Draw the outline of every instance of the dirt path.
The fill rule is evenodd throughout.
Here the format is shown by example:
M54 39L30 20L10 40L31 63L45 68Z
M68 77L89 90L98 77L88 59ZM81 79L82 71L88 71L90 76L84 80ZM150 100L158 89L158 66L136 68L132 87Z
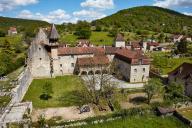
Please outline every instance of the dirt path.
M86 113L80 114L79 113L79 109L78 111L77 107L73 106L74 107L67 107L59 108L55 108L39 109L34 109L32 115L32 121L34 121L34 122L38 120L38 117L43 114L43 116L44 114L46 119L52 119L50 118L55 117L59 116L63 118L65 120L77 120L84 119L89 117L93 117L95 114L91 108L91 111Z

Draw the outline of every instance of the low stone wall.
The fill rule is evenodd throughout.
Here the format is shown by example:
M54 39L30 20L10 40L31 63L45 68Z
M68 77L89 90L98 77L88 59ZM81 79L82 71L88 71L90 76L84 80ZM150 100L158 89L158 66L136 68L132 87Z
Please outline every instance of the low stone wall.
M191 128L192 124L192 120L190 120L181 114L179 112L175 111L174 116L175 116L184 123L190 126Z

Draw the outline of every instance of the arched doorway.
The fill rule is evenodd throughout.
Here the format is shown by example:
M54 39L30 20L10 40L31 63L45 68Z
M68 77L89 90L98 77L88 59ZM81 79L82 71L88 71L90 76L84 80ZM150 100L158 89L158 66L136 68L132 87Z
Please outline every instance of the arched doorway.
M95 74L101 74L101 72L102 71L99 70L95 71Z
M88 75L93 75L95 73L92 71L90 71L89 70Z
M82 71L81 74L82 75L87 75L87 72L86 71Z

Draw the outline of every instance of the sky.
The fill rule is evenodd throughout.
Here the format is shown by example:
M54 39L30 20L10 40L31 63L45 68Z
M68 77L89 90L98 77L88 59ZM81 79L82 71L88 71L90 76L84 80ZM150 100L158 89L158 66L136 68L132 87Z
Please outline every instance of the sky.
M183 13L187 15L192 15L192 0L0 0L0 16L17 18L30 19L34 19L46 21L50 23L60 24L64 22L70 22L74 23L78 21L79 20L84 20L91 21L97 19L99 19L114 13L120 10L138 6L142 6L146 5L151 6L158 6L160 7L172 9L179 12Z

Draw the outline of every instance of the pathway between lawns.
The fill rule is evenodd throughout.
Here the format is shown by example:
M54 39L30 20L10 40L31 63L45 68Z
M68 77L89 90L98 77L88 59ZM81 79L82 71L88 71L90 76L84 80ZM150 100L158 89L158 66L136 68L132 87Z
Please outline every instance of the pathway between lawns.
M53 117L58 117L58 116L63 118L63 119L67 121L68 120L79 120L84 119L86 118L95 116L95 115L92 109L91 110L90 112L79 114L79 110L78 107L74 106L70 107L66 107L58 108L54 108L38 109L34 109L32 115L32 121L34 122L38 121L38 119L41 115L45 115L45 117L47 120L52 118Z

